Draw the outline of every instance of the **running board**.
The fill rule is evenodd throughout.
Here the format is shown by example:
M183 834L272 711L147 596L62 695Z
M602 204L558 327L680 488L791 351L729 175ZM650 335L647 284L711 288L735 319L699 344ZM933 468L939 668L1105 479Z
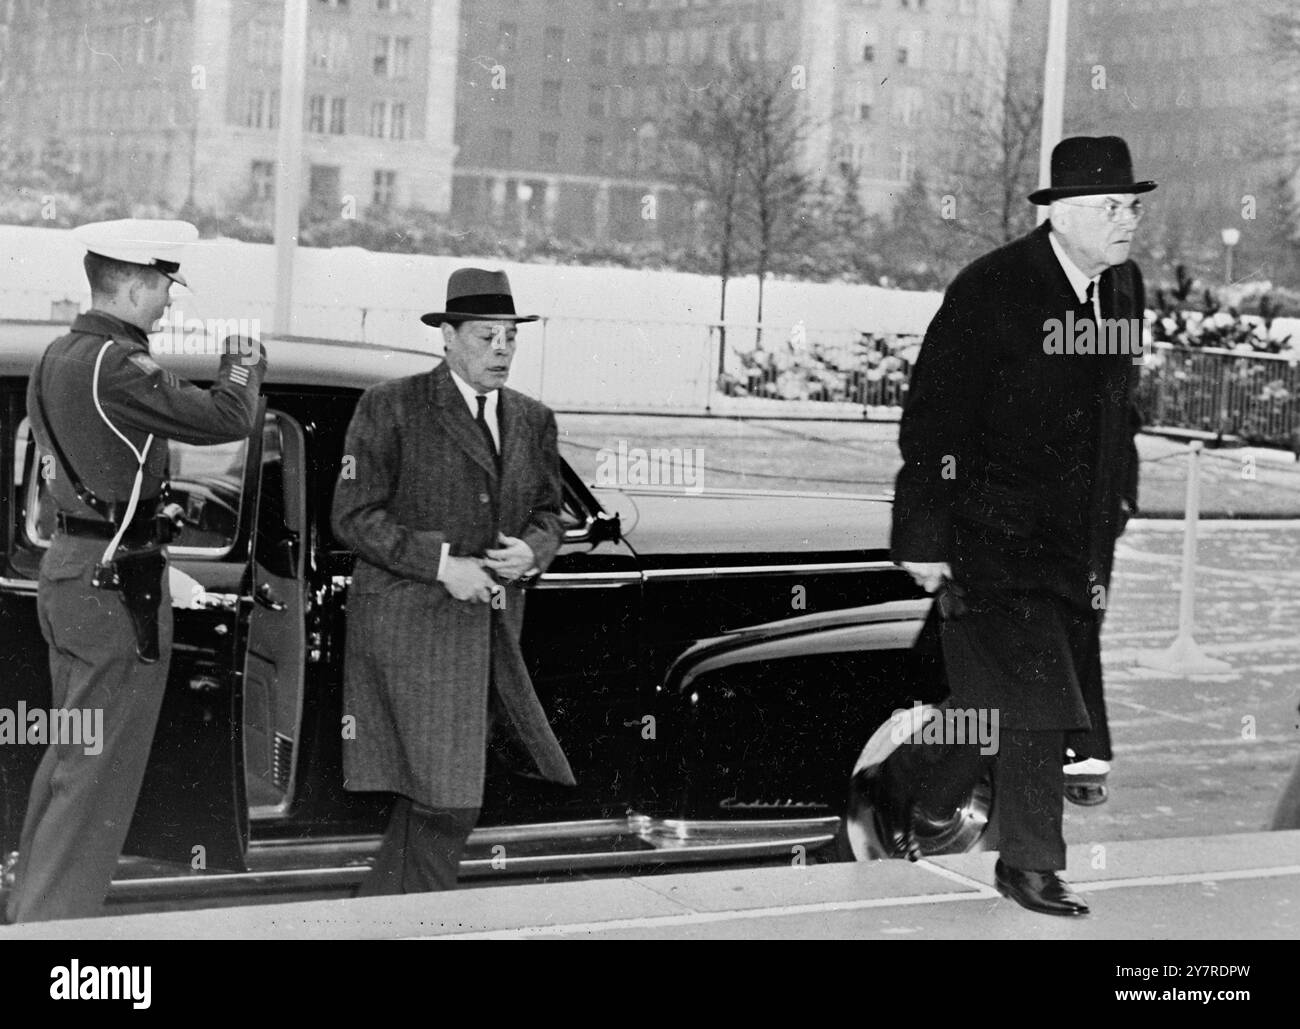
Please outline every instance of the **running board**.
M831 842L840 826L839 817L774 820L698 821L652 818L633 814L626 818L479 828L472 833L459 872L464 883L556 874L645 869L652 866L708 861L739 861L784 857L798 863L810 852ZM308 842L254 842L248 850L248 872L194 872L186 866L123 856L109 892L110 904L175 899L214 899L249 894L328 889L347 890L364 878L381 839L378 835L318 838Z

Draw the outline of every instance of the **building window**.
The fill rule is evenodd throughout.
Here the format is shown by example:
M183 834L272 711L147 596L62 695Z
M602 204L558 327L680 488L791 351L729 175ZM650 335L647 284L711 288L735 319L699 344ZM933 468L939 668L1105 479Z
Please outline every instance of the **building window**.
M249 24L248 53L248 64L257 67L275 67L279 66L282 43L282 32L278 25L254 21Z
M681 63L684 59L686 54L686 37L684 31L680 29L672 29L667 34L666 46L667 50L667 63L676 65Z
M333 97L330 102L330 114L329 133L339 135L346 134L346 99L342 97Z
M406 77L409 73L410 37L375 36L372 61L373 74L378 77L393 79Z
M898 35L897 57L899 66L922 67L924 36L923 30L909 30L901 30Z
M371 104L371 111L369 135L377 138L406 139L406 103L397 101L377 101Z
M330 9L345 10L349 8L349 0L318 0L323 6Z
M540 166L545 168L554 167L558 161L558 147L559 137L557 133L551 132L544 132L539 135L538 159Z
M588 113L590 118L603 118L607 115L606 98L606 90L604 86L599 84L592 84L589 88L589 102Z
M511 162L512 156L513 132L508 129L494 129L492 137L492 163L499 165L507 165Z
M541 107L543 112L549 114L560 114L562 82L558 80L545 80L542 84Z
M585 140L584 155L585 170L589 173L601 171L604 161L604 138L600 135L588 135Z
M253 161L251 167L251 193L254 200L269 200L274 196L275 186L275 167L273 162L267 161Z
M391 207L395 199L395 188L396 172L392 170L375 170L373 178L373 185L372 204L377 207Z
M918 89L905 87L898 90L894 95L895 116L899 124L906 126L913 126L920 123L924 100L922 92Z
M263 128L265 120L265 106L266 96L262 90L251 90L248 95L244 121L245 126L253 128Z
M314 133L323 133L325 129L325 96L317 94L309 97L305 122L306 131Z
M309 52L311 67L328 71L340 71L346 68L348 45L348 34L337 27L328 29L312 29L309 38Z
M544 29L544 56L547 61L559 62L563 60L564 46L564 31L561 27L549 26Z
M663 34L657 31L651 30L645 36L645 65L650 66L662 65L664 59L665 43Z
M897 180L905 182L911 179L915 166L914 157L914 148L909 145L903 145L898 148L898 163L895 176Z
M376 10L380 13L411 14L410 0L376 0Z
M869 102L860 102L857 106L857 117L859 121L869 121L871 117L873 105Z
M603 67L608 64L609 33L603 31L593 33L590 62L592 66Z
M503 53L514 53L516 48L518 32L517 23L508 21L503 21L498 23L497 44L497 51Z

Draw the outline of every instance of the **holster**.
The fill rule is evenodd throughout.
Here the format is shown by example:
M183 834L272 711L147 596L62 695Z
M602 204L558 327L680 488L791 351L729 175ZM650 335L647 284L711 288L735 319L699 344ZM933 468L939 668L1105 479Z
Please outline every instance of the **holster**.
M160 659L159 640L159 606L162 595L162 576L165 566L165 557L159 548L136 553L119 553L110 564L115 567L117 588L130 616L136 637L138 656L143 663L155 663Z

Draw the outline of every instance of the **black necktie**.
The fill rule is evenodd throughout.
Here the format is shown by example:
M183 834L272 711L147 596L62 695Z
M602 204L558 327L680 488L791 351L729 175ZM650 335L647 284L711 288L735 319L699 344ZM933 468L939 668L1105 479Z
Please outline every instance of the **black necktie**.
M477 405L476 422L494 459L499 467L500 463L500 455L485 416L486 396L480 394L475 397Z

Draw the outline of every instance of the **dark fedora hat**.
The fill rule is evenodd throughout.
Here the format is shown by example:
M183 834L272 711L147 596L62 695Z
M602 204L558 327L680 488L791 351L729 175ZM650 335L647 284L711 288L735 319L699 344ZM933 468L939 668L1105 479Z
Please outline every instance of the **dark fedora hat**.
M448 279L446 311L424 314L420 320L429 326L438 326L445 322L458 322L468 320L491 320L517 322L538 321L539 315L516 315L508 277L503 271L491 271L475 268L462 268L453 272Z
M1122 194L1147 192L1156 188L1155 181L1134 182L1130 153L1125 141L1117 136L1090 137L1080 136L1063 139L1054 147L1050 162L1051 186L1037 190L1027 197L1032 204L1044 205L1061 198L1114 193Z

